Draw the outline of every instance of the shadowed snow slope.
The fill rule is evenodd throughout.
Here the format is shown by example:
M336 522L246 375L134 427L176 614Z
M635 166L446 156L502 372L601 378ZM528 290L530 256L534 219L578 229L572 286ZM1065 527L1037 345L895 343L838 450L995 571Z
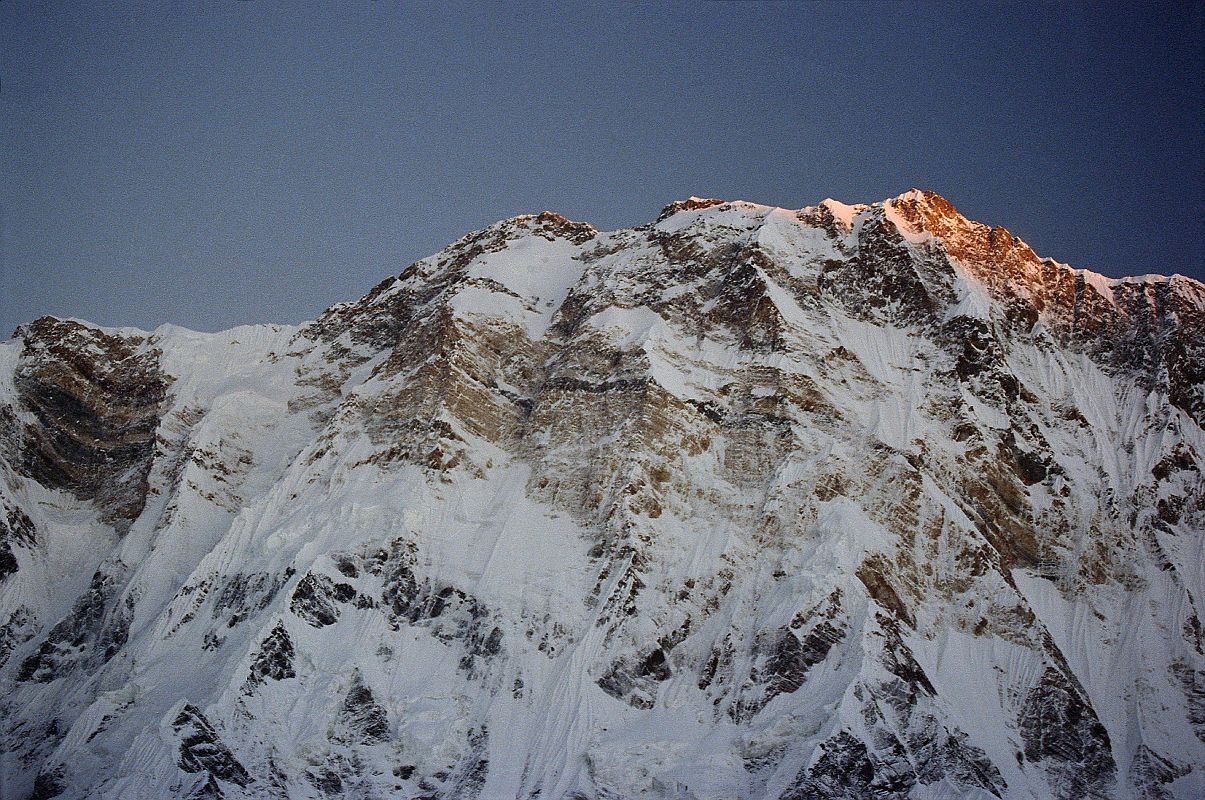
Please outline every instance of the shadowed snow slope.
M23 798L716 798L1196 798L1205 794L1205 490L1205 286L1180 276L1112 280L1040 257L1009 232L965 220L941 196L915 190L883 203L850 206L831 200L798 211L697 198L672 204L650 225L607 233L548 212L495 223L300 327L252 326L207 335L167 326L150 333L45 317L20 328L0 353L0 796Z

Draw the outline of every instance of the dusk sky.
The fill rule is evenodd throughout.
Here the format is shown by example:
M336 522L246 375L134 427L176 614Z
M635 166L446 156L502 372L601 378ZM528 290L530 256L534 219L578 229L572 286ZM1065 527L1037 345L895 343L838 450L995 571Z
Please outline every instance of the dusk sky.
M874 202L915 186L937 190L970 218L1006 227L1044 255L1111 275L1175 272L1205 278L1204 4L1047 5L1028 8L958 3L736 3L699 5L316 3L53 4L8 0L0 4L3 85L0 109L0 336L43 313L149 328L168 321L207 331L254 321L302 322L334 302L355 299L384 277L499 218L548 208L607 230L647 222L668 202L691 195L749 200L796 208L830 196L846 202Z

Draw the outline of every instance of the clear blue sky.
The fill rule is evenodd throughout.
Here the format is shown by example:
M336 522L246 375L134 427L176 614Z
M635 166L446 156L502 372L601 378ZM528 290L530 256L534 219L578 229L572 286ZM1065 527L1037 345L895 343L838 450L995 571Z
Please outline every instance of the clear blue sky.
M48 313L148 328L169 321L205 330L258 321L301 322L335 302L356 298L387 274L498 218L549 208L607 229L648 222L666 202L693 194L800 207L830 196L847 202L874 201L916 186L937 190L970 217L1007 227L1045 255L1112 275L1179 272L1202 278L1205 247L1203 4L1106 4L802 3L651 5L344 2L50 3L6 0L0 4L0 170L0 337L20 322Z

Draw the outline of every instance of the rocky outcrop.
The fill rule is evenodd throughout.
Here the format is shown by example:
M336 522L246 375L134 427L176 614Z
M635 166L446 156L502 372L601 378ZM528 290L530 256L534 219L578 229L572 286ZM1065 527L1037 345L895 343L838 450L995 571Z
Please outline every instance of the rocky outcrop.
M145 337L112 335L76 322L44 317L16 331L24 349L14 379L20 407L33 417L20 428L13 466L48 488L65 490L82 500L93 500L115 527L125 530L144 508L148 486L146 481L154 453L155 435L170 380L160 369L156 351L143 348Z
M289 606L291 611L311 625L318 628L333 624L339 619L338 604L352 602L357 596L354 588L346 583L336 583L327 576L310 572L306 574L294 589Z
M386 710L377 702L373 693L357 671L353 676L352 684L343 700L338 717L338 721L346 733L346 737L351 743L366 744L375 744L384 741L389 737L390 729Z
M28 516L18 508L5 503L0 510L0 581L17 572L20 563L16 553L20 550L33 548L37 542L35 526Z
M94 666L110 657L124 642L124 627L119 620L118 630L105 637L103 627L118 580L117 574L99 570L93 577L87 590L76 602L70 612L51 629L36 651L23 661L16 676L17 681L47 683L66 677L70 671L84 665Z
M1092 708L1082 697L1082 691L1054 669L1048 669L1026 697L1020 720L1020 730L1025 746L1025 757L1032 761L1051 761L1052 784L1060 796L1068 798L1108 797L1116 776L1116 766L1112 756L1108 733Z
M178 766L187 773L208 775L206 785L211 786L213 781L220 781L240 787L246 787L252 779L247 771L225 744L205 715L193 705L185 704L173 721L171 727L179 739Z
M295 649L292 639L282 623L278 623L260 644L253 658L247 683L250 688L268 681L279 681L296 677L294 666Z

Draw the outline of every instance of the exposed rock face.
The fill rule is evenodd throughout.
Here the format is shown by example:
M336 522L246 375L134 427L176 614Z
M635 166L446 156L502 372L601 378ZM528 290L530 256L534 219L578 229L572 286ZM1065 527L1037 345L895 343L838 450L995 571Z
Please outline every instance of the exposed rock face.
M1021 717L1021 733L1025 746L1025 757L1036 762L1047 760L1054 762L1050 770L1056 778L1054 782L1062 795L1082 797L1106 797L1114 784L1115 770L1107 730L1100 723L1092 707L1083 701L1082 691L1053 669L1048 669L1026 698Z
M156 350L138 349L144 337L111 335L79 323L44 317L16 331L24 350L13 379L21 407L34 417L21 428L17 470L48 488L67 490L80 500L93 500L105 513L105 520L124 529L142 512L148 488L147 477L154 452L154 439L169 382L158 367Z
M251 663L248 686L253 686L269 680L278 681L296 677L294 666L295 651L292 639L283 624L277 624L261 644Z
M373 693L364 683L358 671L353 677L353 683L343 701L338 720L343 729L347 731L347 739L353 743L368 744L380 743L388 738L390 731L386 710L377 702Z
M67 615L54 626L36 651L22 662L16 680L48 683L62 676L78 659L103 660L112 654L107 647L96 647L102 632L102 626L115 590L116 580L113 575L99 571L94 575L86 592L80 597ZM112 638L123 640L114 643L118 649L124 641L124 635L120 634Z
M19 563L13 548L32 548L37 544L36 531L33 523L27 515L18 508L5 503L0 510L0 581L19 570Z
M178 767L188 773L203 773L208 775L207 785L212 785L211 781L223 781L239 787L246 787L250 779L247 771L223 742L203 713L194 706L186 703L172 723L172 729L179 738Z
M1194 798L1205 795L1205 482L1205 286L1180 276L1109 279L1041 258L1012 233L967 220L937 194L913 191L879 204L849 206L830 200L796 211L696 198L668 205L653 224L607 233L549 212L507 220L468 236L300 328L261 326L203 335L168 327L149 334L44 318L21 328L0 353L0 795L15 798L671 798Z

